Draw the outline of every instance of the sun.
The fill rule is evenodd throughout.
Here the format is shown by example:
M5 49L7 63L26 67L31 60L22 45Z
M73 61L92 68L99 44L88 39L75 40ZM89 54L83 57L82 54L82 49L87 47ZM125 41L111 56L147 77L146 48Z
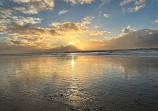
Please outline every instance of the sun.
M70 45L75 45L75 43L74 42L70 42Z

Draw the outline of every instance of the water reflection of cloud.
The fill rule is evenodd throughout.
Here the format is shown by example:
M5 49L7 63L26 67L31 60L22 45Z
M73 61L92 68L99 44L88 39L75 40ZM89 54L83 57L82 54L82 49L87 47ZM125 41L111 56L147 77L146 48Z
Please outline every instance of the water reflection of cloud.
M138 82L141 76L146 77L149 73L154 74L157 78L156 74L158 71L157 67L158 67L158 58L145 58L121 57L87 56L80 56L70 55L72 56L56 57L8 57L1 57L0 60L0 74L6 73L0 79L0 83L2 84L0 88L3 90L2 85L7 86L8 90L6 90L14 95L18 94L16 92L20 91L32 93L39 95L44 93L45 95L55 93L63 93L65 102L61 100L64 99L59 97L56 99L61 99L60 101L70 105L75 106L82 105L91 99L93 99L95 93L103 93L103 90L109 93L108 91L114 90L116 86L119 87L119 82L125 80L123 79L129 80L138 78ZM8 76L5 78L4 76ZM90 91L87 90L90 89Z

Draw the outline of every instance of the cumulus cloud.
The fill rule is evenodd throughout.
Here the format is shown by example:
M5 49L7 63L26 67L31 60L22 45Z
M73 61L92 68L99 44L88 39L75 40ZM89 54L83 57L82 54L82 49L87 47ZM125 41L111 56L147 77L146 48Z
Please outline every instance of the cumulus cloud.
M12 23L16 23L21 25L28 24L34 24L41 23L41 20L43 19L33 17L29 17L15 16L10 16L12 17L8 17L6 20L6 18L0 19L0 26L6 26Z
M68 32L75 32L84 31L84 28L82 26L84 25L81 23L77 23L69 22L66 22L62 23L52 23L52 26L56 28L58 31L65 32L65 31ZM85 30L86 30L86 29L85 28Z
M34 9L38 12L45 10L52 10L52 9L54 6L54 0L33 0L29 5L31 9Z
M24 36L23 35L38 36L40 36L38 35L43 36L47 34L48 35L59 35L57 36L70 33L72 34L73 33L84 33L82 32L88 33L87 25L91 24L90 23L90 17L88 17L84 18L81 22L77 22L75 23L71 22L57 23L53 23L51 24L52 28L45 28L35 27L33 24L39 23L41 20L40 18L24 17L19 16L21 17L19 17L16 16L12 17L14 20L14 22L10 22L9 20L5 19L2 21L4 23L9 22L7 26L3 27L0 28L1 30L2 31L8 33L6 34L15 35L21 36L20 35ZM31 23L32 24L27 24L27 23Z
M70 2L72 5L79 4L89 4L93 2L95 0L63 0L68 3Z
M61 12L60 10L58 14L60 15L64 14L68 12L68 10L61 10Z
M1 50L5 51L5 47L7 51L12 49L15 50L22 50L27 51L25 52L36 50L33 52L38 51L47 50L56 51L60 51L65 50L68 48L63 48L68 46L61 46L55 44L58 43L56 44L62 43L62 45L64 45L64 42L68 43L73 40L77 41L78 39L80 42L80 46L77 46L82 50L98 50L119 49L124 49L145 48L154 48L158 47L158 30L143 29L137 30L128 26L127 28L123 29L121 34L120 34L116 37L110 38L112 39L96 40L92 39L92 38L88 39L89 36L102 35L103 32L104 34L104 31L92 30L93 31L88 30L86 26L83 22L74 23L68 22L64 22L66 23L54 23L52 24L53 28L44 28L36 27L32 25L23 25L13 24L8 28L3 30L7 31L10 34L14 36L12 37L5 37L3 43L0 44L2 46L0 50ZM78 48L69 47L68 49L71 49L75 50ZM84 42L82 41L86 41L83 39L85 39L88 41Z
M53 10L54 4L55 6L54 0L14 0L12 1L16 2L20 4L17 6L10 7L9 9L14 12L14 13L18 11L23 13L26 14L37 14L39 12L46 10ZM26 3L25 4L25 5L22 4Z
M15 16L11 17L14 19L13 21L18 24L22 25L27 24L34 24L41 23L41 20L43 20L39 18L29 17Z
M108 14L103 14L104 17L107 18L111 15Z
M16 23L21 25L26 24L34 24L41 23L41 19L39 18L34 17L30 17L26 16L28 17L17 16L17 14L21 13L26 14L37 14L39 12L46 10L52 10L54 6L54 0L11 0L18 3L19 4L15 6L5 7L7 6L0 7L0 26L6 26L12 23Z
M20 2L25 3L31 2L33 0L12 0L12 1L20 3Z
M33 53L38 52L44 52L49 50L48 47L50 48L51 47L47 44L40 44L41 47L34 46L28 45L30 44L26 45L13 45L8 43L4 43L0 42L0 54L6 54L10 53L8 54L15 53L27 53L32 52L30 53L35 52ZM42 47L44 48L41 48Z
M12 22L11 21L10 19L0 19L0 25L1 27L6 25Z
M39 36L42 35L40 36L47 34L56 35L56 33L54 29L49 28L45 28L35 27L35 26L30 24L22 25L15 23L11 23L9 26L2 28L1 29L8 34L12 35L16 35L21 36L19 35L24 36L24 35L29 36Z
M102 35L104 31L92 31L91 30L90 35L97 36L98 35Z
M6 18L11 17L12 13L12 10L3 8L0 7L0 18Z
M75 36L76 34L81 35L81 34L84 35L94 35L92 36L102 35L103 33L103 31L93 30L89 30L88 24L89 26L91 23L91 19L92 21L93 17L89 17L89 16L85 18L83 18L81 22L74 22L76 23L71 22L57 23L52 23L52 25L56 31L57 32L61 34L62 35L66 35L70 36L68 35L73 35Z
M105 5L106 4L107 4L111 2L111 0L99 0L101 1L101 5L100 3L99 8L103 8L101 7Z
M136 6L133 8L128 8L128 11L131 12L136 12L141 9L145 7L147 5L143 4L142 5Z
M19 6L15 6L17 7L13 7L10 9L14 11L14 14L16 12L20 12L24 14L29 14L29 15L33 14L37 14L38 12L35 8L25 7Z
M6 46L7 44L10 46L16 46L16 50L17 49L19 45L19 49L20 48L32 47L36 49L39 48L43 49L47 48L51 49L51 48L66 44L73 40L80 42L85 41L87 41L92 38L91 37L99 35L102 35L103 31L93 30L89 30L89 26L93 17L87 17L82 19L81 22L73 22L53 23L50 25L53 27L49 28L43 28L34 26L33 23L37 23L42 19L35 19L35 20L31 18L16 17L17 16L13 17L17 22L11 22L6 26L4 26L0 28L0 32L4 32L13 37L4 37L3 41L5 44ZM27 24L27 22L30 22L31 20L32 24ZM8 21L4 21L2 22L6 22Z
M124 1L120 2L120 6L128 5L128 4L132 3L133 5L133 7L129 6L131 7L125 8L125 7L121 10L124 12L136 12L145 7L146 5L146 0L122 0Z
M158 23L158 20L153 21L156 23Z
M120 6L122 6L130 3L136 0L124 0L120 2Z
M120 37L121 37L131 32L134 32L135 30L133 27L132 29L130 25L128 25L127 28L122 29L122 33L119 35L117 36Z
M127 49L144 48L158 48L158 30L143 29L137 30L136 30L131 29L130 31L129 27L124 29L123 30L122 34L119 35L123 35L121 37L119 36L111 39L99 40L92 41L85 44L84 45L83 47L87 47L86 50L99 50L97 49L101 50L114 49Z

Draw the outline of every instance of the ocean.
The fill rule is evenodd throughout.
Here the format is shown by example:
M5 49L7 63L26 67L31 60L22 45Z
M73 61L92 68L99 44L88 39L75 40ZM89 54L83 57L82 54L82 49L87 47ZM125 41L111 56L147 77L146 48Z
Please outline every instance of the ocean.
M50 52L41 53L13 54L1 54L0 57L0 111L158 111L158 49L138 49L136 50L120 50L98 51L65 52L64 53L58 52L54 53Z

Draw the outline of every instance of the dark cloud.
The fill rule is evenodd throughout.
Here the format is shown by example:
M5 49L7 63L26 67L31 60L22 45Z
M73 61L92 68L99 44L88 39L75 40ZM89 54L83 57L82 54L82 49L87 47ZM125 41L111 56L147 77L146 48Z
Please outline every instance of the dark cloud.
M95 50L100 49L98 50L114 49L127 49L144 48L158 48L158 30L143 29L135 31L130 32L126 30L125 32L129 32L130 33L122 34L121 33L121 37L119 37L113 38L109 40L93 41L87 43L84 47L88 47L86 48L90 50Z
M12 23L8 26L3 28L2 30L7 33L9 34L16 35L20 35L25 36L23 35L34 36L43 35L48 34L55 35L58 33L53 29L36 27L33 25L32 24L20 25L16 23Z

